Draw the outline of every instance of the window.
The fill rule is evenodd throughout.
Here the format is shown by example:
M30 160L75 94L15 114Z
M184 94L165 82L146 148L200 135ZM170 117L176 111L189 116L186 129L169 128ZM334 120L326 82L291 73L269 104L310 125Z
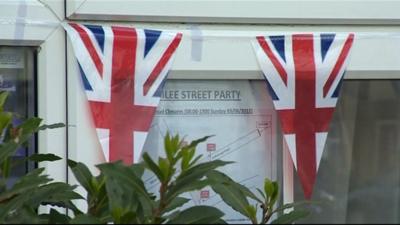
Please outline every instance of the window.
M0 8L2 12L0 19L0 49L5 48L2 46L10 46L7 51L19 51L21 46L29 46L34 49L38 49L36 60L30 59L33 57L27 56L26 62L33 63L24 65L26 69L25 73L28 80L32 78L28 76L30 73L28 68L36 68L37 93L35 101L28 101L33 103L37 103L37 116L44 119L44 123L48 124L61 123L66 123L66 106L65 49L65 33L62 27L59 26L59 19L56 17L63 17L64 7L64 1L42 0L44 1L29 0L27 1L0 1ZM38 153L50 153L58 155L65 158L67 146L66 128L42 131L38 133L37 149ZM65 181L67 169L66 160L64 159L57 162L51 163L42 163L41 166L45 167L47 173L53 178L59 181ZM25 81L25 85L32 87L30 82ZM18 102L18 105L25 106L24 102ZM33 99L36 95L27 95ZM24 72L14 72L21 75ZM28 92L32 93L31 89L27 88ZM18 83L24 83L21 79ZM26 106L31 110L32 106ZM28 52L31 50L20 50ZM27 116L30 114L23 114Z
M314 191L313 200L320 202L312 207L313 211L312 216L304 221L308 223L398 223L400 219L400 106L400 80L358 80L358 81L345 81L334 117L321 163ZM295 199L299 200L304 199L300 184L295 174Z
M278 138L276 112L274 111L272 101L267 92L265 81L234 80L168 80L163 92L161 101L151 127L144 149L156 160L159 156L164 157L164 136L168 131L173 135L178 134L189 142L209 135L215 135L197 147L197 155L203 155L202 162L213 160L234 161L234 164L224 167L223 171L237 181L256 192L256 188L263 189L264 178L277 179L277 163L278 159L277 150L277 143ZM187 197L192 200L187 206L194 205L210 205L218 207L225 212L227 221L234 223L248 222L245 217L241 216L227 206L209 187L197 192L193 192ZM158 193L159 187L154 176L145 177L146 184L154 193Z
M15 47L0 47L0 91L6 91L10 94L4 110L16 113L17 117L13 122L14 125L19 125L25 118L36 116L37 103L36 87L35 52L35 48ZM24 158L36 152L35 137L30 142L29 147L24 147L19 149L13 158L13 162L17 165L12 170L11 178L18 178L33 168L34 168L34 164L28 164L24 162Z
M175 96L174 90L180 90L205 89L214 85L221 87L240 85L249 92L251 84L254 84L256 92L264 91L262 76L250 42L256 35L269 35L298 32L355 32L359 35L354 45L352 56L345 78L346 80L325 151L314 194L315 200L321 200L327 204L313 206L313 215L304 222L345 222L362 221L369 218L367 206L363 208L355 206L362 198L352 193L357 191L368 191L359 174L363 167L370 166L371 162L361 162L363 151L367 152L363 157L376 153L375 157L383 161L388 160L387 153L379 154L371 150L362 150L370 146L388 144L384 137L390 138L391 142L396 142L398 138L389 135L397 135L397 124L385 119L379 123L376 133L378 139L372 143L372 138L363 136L364 127L359 124L363 117L361 104L370 104L371 99L363 98L360 90L369 84L377 96L385 89L380 83L391 82L376 79L400 79L398 28L391 25L400 23L399 11L400 1L319 0L280 1L268 0L249 1L233 0L188 0L184 1L172 0L68 0L67 5L67 17L77 22L86 23L123 25L141 28L181 31L184 35L167 82L166 90L172 92L166 93L155 118L155 125L149 135L145 150L156 156L161 147L160 141L165 128L195 130L194 136L188 131L184 134L191 138L207 135L205 126L192 127L194 122L176 122L172 114L189 113L181 120L189 120L186 116L191 113L208 112L213 109L202 104L214 105L223 104L219 102L201 102L197 105L193 102L186 101L166 100ZM94 132L91 128L85 95L82 90L73 51L69 48L68 52L69 128L69 158L85 162L95 171L94 165L105 161ZM275 178L289 180L282 171L282 141L278 125L276 132L275 164L270 168L263 167L262 171L274 171ZM211 149L219 150L219 142L212 143L215 138L199 147L207 156L215 154ZM194 203L205 202L213 193L205 191L193 194ZM397 205L394 202L377 201L393 210L387 220L393 221ZM298 181L295 173L295 200L303 200L303 194ZM232 120L233 132L239 132L238 121ZM288 185L283 188L284 200L288 194L286 189L292 190L292 185ZM371 139L365 147L360 144L363 139ZM382 173L378 164L375 174ZM371 121L381 121L376 117L370 117ZM235 217L232 221L238 222L243 218ZM395 92L385 93L392 96L396 96ZM154 185L150 178L147 185ZM209 143L210 152L206 151ZM362 212L355 212L358 207ZM370 191L366 196L373 195ZM240 176L234 178L240 181Z

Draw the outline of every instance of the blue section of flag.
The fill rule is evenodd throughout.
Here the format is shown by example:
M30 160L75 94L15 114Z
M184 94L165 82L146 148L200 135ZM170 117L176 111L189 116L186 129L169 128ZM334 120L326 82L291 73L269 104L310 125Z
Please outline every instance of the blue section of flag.
M145 46L145 50L144 57L146 57L149 52L152 48L159 38L161 34L161 31L151 30L145 29L144 32L146 37Z
M274 46L276 50L284 61L286 62L285 53L285 37L283 36L271 36L270 39Z
M101 26L93 25L85 25L85 27L89 29L94 35L98 44L103 52L104 52L104 44L105 36L103 28Z
M343 77L339 82L332 96L332 97L337 98L339 97L340 90L343 82ZM344 75L343 76L344 78Z
M86 77L86 76L79 62L78 63L80 72L82 79L82 80L85 90L89 91L93 91L93 89Z
M267 91L268 90L270 95L272 99L272 100L276 101L274 100L279 100L278 96L277 95L273 89L271 85L267 79L265 79L267 87Z
M335 34L322 34L320 35L321 41L321 49L322 59L324 62L327 53L335 38Z

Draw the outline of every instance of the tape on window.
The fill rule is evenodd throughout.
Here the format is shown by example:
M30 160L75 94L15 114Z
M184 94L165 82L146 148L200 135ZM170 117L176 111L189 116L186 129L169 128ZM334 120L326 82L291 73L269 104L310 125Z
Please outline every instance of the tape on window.
M193 25L190 27L191 33L191 39L192 43L191 50L191 59L194 61L201 61L202 59L203 41L203 35L202 31L199 27L198 25Z
M48 27L55 28L59 26L61 24L58 22L54 22L46 21L40 20L42 21L35 20L31 20L23 18L19 18L11 19L0 18L0 25L7 25L24 26L29 25L29 26Z
M24 39L25 31L25 23L16 24L16 26L14 35L14 39L17 40L22 40ZM25 20L27 16L27 4L25 0L20 0L20 4L19 5L17 15L19 16L16 18L20 19Z

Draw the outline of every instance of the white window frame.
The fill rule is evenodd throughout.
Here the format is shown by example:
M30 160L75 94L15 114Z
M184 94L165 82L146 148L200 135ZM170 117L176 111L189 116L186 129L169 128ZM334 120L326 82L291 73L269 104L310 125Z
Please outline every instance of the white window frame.
M29 46L38 48L37 65L37 85L38 117L43 118L45 124L62 123L66 123L66 80L65 75L66 71L65 60L65 32L59 24L59 18L64 18L64 2L61 0L46 0L42 3L35 0L18 1L6 0L0 2L1 13L0 18L0 45L17 46ZM66 181L66 174L67 170L66 163L67 141L66 128L58 128L60 129L48 130L39 132L38 139L38 152L44 154L49 153L56 154L64 159L53 163L41 163L40 166L46 167L46 173L55 180L60 181ZM23 16L18 14L20 7L24 7L26 11Z
M101 20L116 21L176 22L187 22L206 23L211 22L230 23L298 24L400 24L400 14L397 12L400 7L400 1L396 0L67 0L67 15L68 19L89 20L96 18L101 18Z

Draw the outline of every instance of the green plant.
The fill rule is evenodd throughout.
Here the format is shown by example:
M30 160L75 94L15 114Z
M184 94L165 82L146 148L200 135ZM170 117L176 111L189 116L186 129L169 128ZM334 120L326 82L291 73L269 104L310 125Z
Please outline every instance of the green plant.
M19 126L13 126L12 119L15 115L4 111L3 107L7 97L7 93L0 93L0 130L1 134L0 153L0 223L34 223L97 224L167 224L226 223L223 219L224 213L215 207L207 206L186 207L190 199L182 197L186 193L210 187L231 207L239 213L247 217L253 223L269 223L273 215L278 214L272 223L290 223L307 215L305 211L293 211L288 214L284 214L283 210L297 205L286 205L280 208L275 208L279 193L278 183L265 180L264 190L258 190L254 193L244 186L237 183L218 170L232 163L218 160L200 163L202 156L196 156L196 148L198 144L207 140L208 136L194 141L187 145L178 135L171 137L168 133L164 140L165 157L155 161L147 154L143 154L143 162L135 165L125 165L121 162L105 163L97 166L100 172L98 176L93 175L85 164L69 160L68 164L76 179L87 192L86 199L74 191L76 187L62 182L55 182L46 175L43 168L37 169L20 178L14 185L9 185L10 172L14 165L11 158L20 146L26 145L31 137L40 130L62 127L62 124L46 125L41 125L42 120L38 118L29 118ZM143 176L146 171L153 173L160 183L159 193L150 193L145 185ZM61 158L51 154L46 155L34 155L25 160L34 162L56 161ZM39 206L54 206L71 211L73 214L67 214L62 211L58 211L53 208L46 213L39 213ZM87 211L81 212L72 200L85 200L87 204ZM261 214L257 212L261 206Z
M184 193L201 189L212 184L212 180L208 179L205 175L210 172L231 162L214 161L205 163L197 163L201 157L194 157L196 147L200 142L205 141L208 137L197 140L188 145L184 146L183 141L177 136L171 138L168 134L165 140L165 148L166 158L159 158L157 163L147 154L143 155L144 163L129 166L123 165L121 162L109 163L98 165L101 174L95 178L84 164L69 161L69 165L80 183L87 190L88 209L86 219L91 219L93 222L96 217L98 222L105 223L109 222L124 223L158 224L163 223L223 223L222 218L224 214L218 209L210 206L196 206L181 211L179 208L191 200L180 196ZM148 192L142 179L145 170L150 170L158 178L160 185L158 196L153 193Z
M4 105L8 96L7 92L0 92L0 132L1 136L0 153L0 223L46 223L56 221L60 218L69 219L55 210L52 210L48 213L38 214L38 210L39 206L57 206L73 210L77 213L81 212L73 205L71 200L83 198L80 195L74 192L75 187L61 182L55 182L44 174L44 168L40 168L32 171L19 179L12 185L9 184L10 173L15 163L11 158L21 146L25 146L33 135L40 130L57 128L64 126L61 124L56 124L49 126L45 125L41 125L42 120L38 118L30 118L26 120L21 124L17 126L12 125L12 121L15 116L12 112L5 112ZM61 158L51 154L43 155L37 154L25 159L34 162L55 161Z
M294 222L309 215L309 211L302 209L298 209L292 210L288 213L284 213L286 209L296 208L305 204L309 204L306 202L302 202L284 205L280 207L275 207L279 196L279 186L277 182L274 182L268 179L265 179L264 186L264 190L257 189L257 193L253 193L246 187L234 181L226 175L218 171L214 171L207 175L211 180L220 181L211 185L214 191L219 194L224 201L226 203L235 210L250 220L254 224L265 224L269 223L274 224L289 224ZM260 217L257 216L259 207L261 211ZM255 204L251 204L249 200L256 202ZM274 214L276 218L272 221Z
M98 177L93 176L84 164L69 161L69 164L77 179L87 192L88 208L87 215L79 217L84 221L103 223L113 222L118 223L164 224L184 223L188 224L203 223L207 224L216 223L226 223L223 219L224 213L215 207L205 206L196 206L184 209L182 207L191 200L182 197L182 194L193 191L202 189L209 186L232 208L246 217L254 224L262 224L269 223L273 215L277 214L276 219L271 223L291 223L306 216L308 212L295 210L285 215L284 210L298 205L296 204L285 205L279 208L274 207L277 201L279 188L277 183L266 179L263 191L258 189L257 194L253 193L246 187L235 182L217 169L232 163L217 160L203 163L199 163L202 156L195 156L197 145L210 137L206 137L193 141L188 145L184 145L185 141L177 136L171 137L168 133L164 140L165 157L155 161L147 154L143 154L143 163L129 166L124 165L120 162L97 165L101 173ZM145 170L151 171L158 179L160 186L158 193L149 193L142 179ZM262 208L261 218L257 220L257 209ZM250 204L251 200L256 201L255 205Z

